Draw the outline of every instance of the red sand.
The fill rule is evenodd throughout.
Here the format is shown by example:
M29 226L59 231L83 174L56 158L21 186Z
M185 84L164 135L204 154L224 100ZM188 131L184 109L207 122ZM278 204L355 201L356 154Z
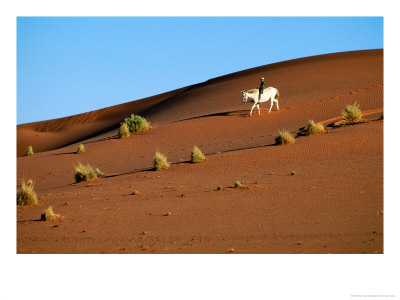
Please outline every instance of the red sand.
M203 83L145 99L70 117L17 126L18 155L17 162L18 178L32 178L40 198L38 207L17 207L17 253L226 253L230 247L237 253L383 253L383 119L383 50L370 50L309 57L255 68L213 79ZM286 129L294 133L311 119L327 124L337 121L344 106L356 102L360 104L367 122L341 127L329 127L327 134L310 137L297 137L294 146L274 146L274 139L279 130ZM252 103L242 103L240 91L256 87L260 76L265 76L267 85L280 90L279 109L268 114L269 104L261 104L262 114L248 117ZM133 112L145 116L154 127L148 131L121 140L115 138L119 123ZM96 181L74 184L73 166L80 161L98 168L107 176ZM158 172L150 170L156 149L167 155L172 164L170 169ZM41 212L51 205L55 212L65 216L63 220L48 222L39 221ZM199 164L188 163L192 146L197 145L207 155L207 160ZM235 180L241 180L248 188L239 190L231 188ZM29 144L37 154L28 157L22 156ZM78 142L85 145L87 153L75 154ZM226 189L214 191L220 184ZM133 190L138 190L140 195L131 195Z

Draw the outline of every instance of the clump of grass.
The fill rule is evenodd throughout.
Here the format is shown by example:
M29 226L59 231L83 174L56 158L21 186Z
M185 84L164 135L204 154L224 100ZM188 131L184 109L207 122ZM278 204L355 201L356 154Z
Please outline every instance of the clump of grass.
M126 138L130 136L130 132L129 127L127 123L121 123L120 127L118 131L118 136L121 140L121 138Z
M276 137L275 140L276 144L280 145L285 144L294 144L295 140L292 134L287 131L280 131Z
M146 235L147 233L147 231L143 231L142 234L142 235Z
M48 221L60 219L60 215L54 213L52 208L50 205L41 215L41 220L44 221Z
M17 192L17 205L37 205L38 203L38 198L33 188L33 184L32 180L27 180L29 181L24 181L21 183L21 187Z
M85 152L86 150L83 144L79 144L76 152L77 154Z
M157 151L155 154L154 159L154 166L155 170L160 171L160 170L164 170L168 168L169 168L170 164L167 160L167 158L166 156L162 154Z
M31 145L30 144L27 148L26 152L26 156L29 156L34 154L33 149Z
M233 253L235 251L234 248L229 248L228 251L229 253Z
M322 133L326 132L323 125L318 123L316 124L313 120L309 120L305 130L305 133L307 136L314 135Z
M293 171L292 170L291 175L295 175L296 173L297 172Z
M238 180L234 182L234 188L244 188L243 182L242 184L239 180Z
M194 163L198 163L205 160L205 157L201 150L196 146L195 145L192 149L191 154L191 162Z
M138 195L139 193L139 191L135 190L132 192L132 195Z
M148 129L150 126L150 124L145 118L138 115L136 115L132 114L131 117L125 118L124 123L127 124L128 127L130 132L139 132Z
M80 162L75 168L75 178L76 182L85 181L95 180L103 174L99 169L93 170L93 169L89 164L87 165L82 165Z
M344 109L343 111L342 109L342 115L344 119L344 123L355 123L360 121L362 116L362 111L361 113L360 105L356 103L352 104L354 105L346 105Z
M216 191L219 191L224 189L223 186L219 185L218 187L217 185Z
M164 216L169 216L173 214L170 212L166 212L168 213L164 214Z
M103 176L105 174L97 168L96 167L95 172L96 176L99 177Z

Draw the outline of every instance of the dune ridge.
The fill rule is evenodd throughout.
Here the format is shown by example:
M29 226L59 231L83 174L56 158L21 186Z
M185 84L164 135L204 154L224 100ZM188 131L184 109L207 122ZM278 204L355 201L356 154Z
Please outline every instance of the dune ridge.
M17 156L24 155L27 146L32 145L36 152L46 151L75 143L117 128L120 122L132 113L143 115L156 125L218 112L223 113L240 106L240 90L252 88L257 85L258 79L261 75L266 77L267 85L278 87L281 92L282 103L286 103L283 108L295 102L294 97L297 91L290 82L293 73L302 73L302 80L307 79L315 84L321 83L320 91L329 86L327 80L337 80L340 72L332 72L330 68L343 68L342 72L347 72L360 74L375 69L383 60L383 50L367 50L363 51L336 53L297 59L254 68L226 75L197 84L143 99L68 117L44 121L22 124L17 126ZM367 87L356 85L344 86L342 91L346 93ZM312 92L311 96L315 98L312 87L304 87ZM378 85L383 82L369 82L364 83ZM296 82L300 81L296 77Z

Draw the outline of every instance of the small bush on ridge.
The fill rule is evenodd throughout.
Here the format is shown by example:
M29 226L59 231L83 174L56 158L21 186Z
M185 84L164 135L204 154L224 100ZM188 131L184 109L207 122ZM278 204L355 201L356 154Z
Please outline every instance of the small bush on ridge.
M118 133L118 137L121 138L126 138L130 136L130 131L127 123L121 123Z
M162 154L157 151L155 154L154 159L154 167L157 171L162 170L169 168L170 164L167 160L167 158L166 156Z
M194 163L198 163L205 160L205 157L201 150L196 146L194 146L191 152L191 162Z
M323 125L318 123L316 124L313 120L309 120L307 125L306 127L305 134L308 136L317 134L322 133L324 133L325 130Z
M125 118L124 123L126 123L131 133L132 132L137 132L142 131L146 129L150 126L150 124L145 118L138 115L136 115L132 114L131 117Z
M82 165L80 162L75 168L75 178L76 182L94 180L104 174L98 169L94 170L93 169L90 165Z
M285 144L294 144L295 140L292 134L287 131L280 131L275 139L277 145Z
M357 122L361 120L362 114L360 107L360 105L356 103L352 104L354 105L346 105L343 111L342 110L342 115L345 121L345 123L353 123Z
M60 215L54 213L52 208L50 205L41 215L41 220L45 221L49 221L59 219L60 217Z
M38 203L37 195L34 191L33 188L33 184L32 180L28 180L27 182L23 181L21 185L21 187L17 192L17 205L37 205Z
M243 188L244 187L242 183L238 180L234 182L234 188Z
M29 156L34 154L32 146L30 146L32 145L28 146L26 152L26 156Z
M83 144L79 144L77 149L76 153L79 153L77 154L85 152L86 150Z

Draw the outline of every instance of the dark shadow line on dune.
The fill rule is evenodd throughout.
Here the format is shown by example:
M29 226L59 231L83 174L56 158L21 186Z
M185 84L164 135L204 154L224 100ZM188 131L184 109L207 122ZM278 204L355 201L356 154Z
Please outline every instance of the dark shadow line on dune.
M249 115L245 112L247 112L247 110L239 110L235 111L232 111L215 113L211 114L202 115L194 117L187 118L174 121L165 124L170 124L179 122L184 121L202 118L217 116L232 116L229 114L236 113L241 113L237 115L231 115L233 116L246 117Z
M78 154L75 152L65 152L61 153L56 153L51 155L63 155L74 154Z

